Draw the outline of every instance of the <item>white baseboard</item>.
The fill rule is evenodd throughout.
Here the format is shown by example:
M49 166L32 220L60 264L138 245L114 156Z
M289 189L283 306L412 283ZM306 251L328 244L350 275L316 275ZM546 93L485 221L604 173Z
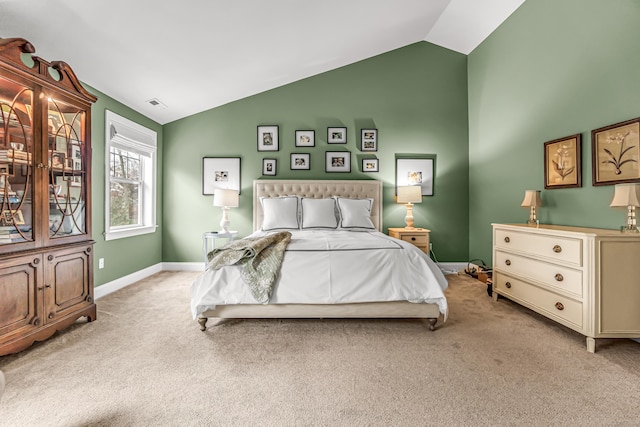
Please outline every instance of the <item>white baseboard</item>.
M467 263L463 262L441 262L436 264L438 265L438 266L444 274L456 274L467 267Z
M205 271L204 262L164 262L163 265L163 270L166 271Z
M115 280L94 288L94 299L96 300L100 298L116 291L148 277L163 270L163 263L158 263L158 264L151 266Z

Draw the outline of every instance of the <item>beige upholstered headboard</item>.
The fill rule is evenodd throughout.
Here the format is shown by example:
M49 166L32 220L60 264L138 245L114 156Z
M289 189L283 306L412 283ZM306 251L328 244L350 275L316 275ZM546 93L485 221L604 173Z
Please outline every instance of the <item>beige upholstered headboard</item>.
M311 198L325 198L335 196L340 196L352 198L373 198L373 203L371 219L377 230L381 231L382 227L382 182L374 180L253 180L253 231L261 229L263 216L262 207L260 197L276 197L296 195Z

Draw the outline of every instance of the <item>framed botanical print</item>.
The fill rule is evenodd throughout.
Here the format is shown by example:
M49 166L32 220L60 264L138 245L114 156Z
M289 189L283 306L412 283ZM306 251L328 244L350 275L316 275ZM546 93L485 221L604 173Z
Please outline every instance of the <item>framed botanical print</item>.
M290 170L310 170L310 153L291 153L290 158L291 156Z
M277 159L265 158L263 161L262 175L269 176L275 176L277 172Z
M379 172L379 159L375 158L363 158L362 161L362 172Z
M315 130L295 130L295 147L315 147Z
M257 141L258 151L279 151L279 126L275 125L268 125L266 126L257 126Z
M592 131L592 164L593 172L592 177L594 186L611 185L622 183L640 182L640 118L630 120L597 129Z
M327 127L327 142L330 144L343 144L347 142L347 127Z
M338 152L326 152L325 165L325 172L351 172L351 153L348 151L340 151Z
M577 134L545 142L544 146L544 189L568 188L581 187L581 135Z
M216 189L232 189L238 191L239 195L241 190L240 181L240 157L203 157L203 195L213 195Z
M435 158L434 154L428 157L422 158L396 157L396 189L400 186L408 186L419 185L423 196L433 196L434 192L434 180Z

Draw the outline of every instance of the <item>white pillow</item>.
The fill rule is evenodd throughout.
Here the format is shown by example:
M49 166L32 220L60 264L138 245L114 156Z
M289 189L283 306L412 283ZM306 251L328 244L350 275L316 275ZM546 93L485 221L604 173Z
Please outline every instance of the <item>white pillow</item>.
M373 199L353 199L338 197L337 200L340 216L341 218L340 227L346 229L376 229L370 218Z
M306 198L302 198L301 208L302 212L302 228L328 228L333 229L337 228L338 224L336 213L336 203L334 199L330 198L320 199Z
M299 229L298 212L298 197L292 197L285 197L269 198L261 197L260 200L262 205L263 213L262 230L287 229Z

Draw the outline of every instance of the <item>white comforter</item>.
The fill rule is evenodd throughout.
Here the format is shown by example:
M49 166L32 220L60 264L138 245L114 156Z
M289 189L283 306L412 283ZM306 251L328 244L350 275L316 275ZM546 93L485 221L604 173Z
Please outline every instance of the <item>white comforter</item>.
M291 241L287 248L271 299L270 304L328 304L389 301L408 301L418 303L436 303L444 316L447 312L447 302L443 292L449 284L441 271L429 257L413 245L376 231L366 232L310 230L293 230ZM191 286L191 308L194 319L202 313L219 305L242 304L257 304L249 289L242 280L237 266L227 266L219 270L207 269ZM258 237L267 233L259 231L248 237Z

